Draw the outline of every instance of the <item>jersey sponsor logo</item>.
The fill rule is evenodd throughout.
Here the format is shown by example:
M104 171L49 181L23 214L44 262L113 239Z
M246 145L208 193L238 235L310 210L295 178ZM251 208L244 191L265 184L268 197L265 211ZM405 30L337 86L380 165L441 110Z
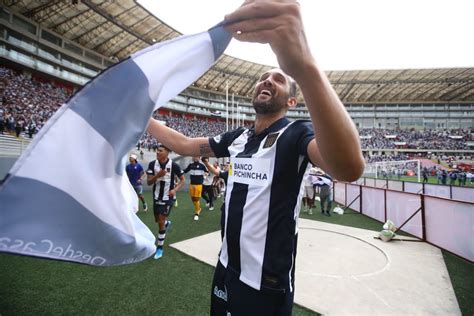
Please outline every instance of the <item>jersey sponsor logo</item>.
M273 145L277 139L279 134L279 132L275 133L272 133L268 135L263 146L263 148L268 148L272 146L274 146Z
M215 286L214 289L214 295L223 300L227 302L227 290L225 286L224 287L224 292L223 290L219 290L217 286Z
M271 179L270 169L271 165L270 160L265 158L232 158L229 167L229 176L234 182L246 184L259 186L263 186L267 184Z
M197 176L203 176L205 172L204 170L196 169L190 171L190 175Z

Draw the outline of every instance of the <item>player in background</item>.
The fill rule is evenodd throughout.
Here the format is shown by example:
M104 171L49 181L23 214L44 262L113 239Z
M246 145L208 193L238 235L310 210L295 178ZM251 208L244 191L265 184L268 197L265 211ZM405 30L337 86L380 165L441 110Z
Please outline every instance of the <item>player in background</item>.
M199 216L201 212L200 199L202 195L203 183L204 179L204 175L207 171L205 165L200 162L200 156L193 156L193 162L188 165L183 171L185 173L190 173L190 182L189 193L191 197L194 208L194 220L197 221L199 220Z
M136 154L131 154L129 158L130 163L126 167L126 172L130 182L132 185L138 197L142 203L143 211L146 212L147 210L147 204L144 198L143 193L142 179L145 174L143 168L139 162L138 163L138 158Z
M210 211L214 210L214 202L215 198L213 186L214 175L213 174L209 172L209 167L208 169L207 167L208 171L204 173L203 187L202 192L202 198L206 201L206 205L209 209ZM204 160L208 160L208 158L206 157L202 157L202 160L204 164Z
M160 143L157 150L157 159L150 162L147 171L147 182L149 185L153 185L153 208L155 219L159 227L159 232L157 240L157 248L154 259L160 259L163 255L163 246L167 230L172 222L167 220L173 206L176 193L184 185L185 181L183 173L179 166L169 158L170 150ZM175 185L175 179L179 177L179 182Z

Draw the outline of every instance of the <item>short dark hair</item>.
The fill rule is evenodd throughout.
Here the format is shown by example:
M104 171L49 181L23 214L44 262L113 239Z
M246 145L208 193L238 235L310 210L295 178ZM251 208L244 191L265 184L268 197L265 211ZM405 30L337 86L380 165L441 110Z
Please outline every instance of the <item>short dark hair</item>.
M291 77L287 75L287 76L289 83L290 88L289 91L289 96L292 97L296 97L297 87L296 81Z
M171 150L163 144L161 143L159 143L158 146L159 149L160 147L165 149L169 152L171 152Z

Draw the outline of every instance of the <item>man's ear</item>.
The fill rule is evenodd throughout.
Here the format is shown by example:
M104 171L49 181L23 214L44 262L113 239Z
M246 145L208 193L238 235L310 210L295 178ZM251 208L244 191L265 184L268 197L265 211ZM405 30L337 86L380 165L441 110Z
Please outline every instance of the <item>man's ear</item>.
M297 105L297 101L295 97L290 97L289 99L288 97L287 105L289 108L294 107Z

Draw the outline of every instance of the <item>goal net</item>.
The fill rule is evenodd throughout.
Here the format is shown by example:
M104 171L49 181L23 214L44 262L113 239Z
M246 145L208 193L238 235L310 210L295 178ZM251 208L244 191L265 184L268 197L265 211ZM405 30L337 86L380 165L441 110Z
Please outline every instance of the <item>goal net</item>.
M420 160L406 160L402 161L383 161L366 164L366 167L364 171L364 176L380 179L403 180L404 177L416 177L419 183L421 180L421 164Z

